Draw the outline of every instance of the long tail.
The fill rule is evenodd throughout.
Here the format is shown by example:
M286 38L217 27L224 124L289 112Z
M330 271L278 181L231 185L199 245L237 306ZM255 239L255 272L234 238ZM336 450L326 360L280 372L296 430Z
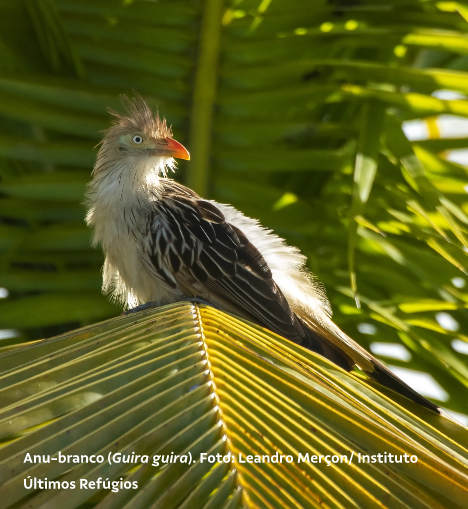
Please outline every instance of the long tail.
M447 415L438 406L427 399L414 390L393 373L378 360L343 332L330 319L323 325L319 325L313 322L310 318L301 316L300 319L309 338L304 338L304 346L320 343L322 348L321 354L331 361L349 372L355 364L372 379L386 387L391 389L426 408L427 408L439 414Z

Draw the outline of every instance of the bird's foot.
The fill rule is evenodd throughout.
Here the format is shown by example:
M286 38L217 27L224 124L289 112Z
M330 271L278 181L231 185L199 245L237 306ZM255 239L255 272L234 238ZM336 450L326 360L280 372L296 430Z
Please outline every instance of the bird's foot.
M119 316L125 316L142 311L149 309L158 307L162 305L160 302L153 301L146 303L126 311ZM209 302L200 298L195 297L181 296L181 298L172 302L186 302L186 301L197 304L203 304L219 309Z
M176 301L177 302L182 302L186 301L197 304L204 304L212 307L216 307L211 303L203 299L196 297L192 297L182 296L181 298Z

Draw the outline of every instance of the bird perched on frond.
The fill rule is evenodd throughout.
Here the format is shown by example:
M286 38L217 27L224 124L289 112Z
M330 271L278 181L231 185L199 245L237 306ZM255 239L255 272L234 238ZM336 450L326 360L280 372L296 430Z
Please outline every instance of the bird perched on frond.
M101 245L106 257L103 270L103 290L129 308L144 304L161 305L190 298L202 299L221 309L238 315L260 324L274 332L323 356L349 372L355 364L373 379L439 414L440 409L413 390L343 332L333 323L329 304L322 287L305 268L305 256L269 230L262 227L257 220L246 217L232 206L201 198L195 192L167 177L167 172L175 168L175 158L190 159L188 151L172 138L171 129L149 107L141 97L131 100L122 96L127 111L123 114L110 110L116 120L105 133L87 192L88 213L86 223L94 228L94 243Z

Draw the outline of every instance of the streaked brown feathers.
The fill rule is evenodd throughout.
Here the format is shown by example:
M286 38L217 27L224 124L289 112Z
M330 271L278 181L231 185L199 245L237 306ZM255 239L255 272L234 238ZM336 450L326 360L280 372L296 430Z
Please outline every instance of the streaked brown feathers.
M328 328L316 323L306 316L298 316L291 308L289 303L276 283L267 262L257 248L251 243L240 229L226 221L222 212L212 203L202 199L190 190L170 180L166 180L160 200L154 204L153 214L163 219L158 222L158 228L151 231L151 246L153 269L160 280L173 287L173 279L190 297L207 297L211 301L222 305L244 317L263 325L275 332L322 355L348 371L356 364L372 378L437 412L437 406L428 401L401 381L381 363L330 322ZM168 282L168 270L172 277Z
M105 131L106 137L117 136L131 132L139 132L155 138L163 138L172 137L172 129L168 126L165 118L161 119L157 110L155 115L149 106L146 102L138 93L134 92L136 96L130 99L125 95L121 95L122 102L126 110L126 115L110 108L108 110L115 118L112 127Z
M165 120L153 113L145 101L137 93L135 98L121 97L127 113L110 112L115 118L112 127L105 132L87 195L89 209L86 222L95 228L94 242L102 244L106 257L103 275L103 290L131 307L153 301L163 304L180 300L185 296L201 298L222 309L258 323L298 344L317 352L348 371L356 364L372 378L432 410L439 412L437 406L420 396L338 328L331 320L331 310L323 288L308 271L305 265L305 257L255 220L245 216L231 206L203 199L191 190L166 177L167 169L176 167L171 151L165 156L157 156L153 146L165 138L172 137L172 133ZM150 137L148 148L135 142L132 134L137 132Z
M168 267L177 282L195 297L200 293L199 285L220 299L228 302L230 306L236 308L241 315L259 322L291 340L320 352L321 348L319 344L312 344L300 321L292 311L287 301L273 279L271 272L264 258L239 229L225 221L223 214L214 204L202 199L194 193L173 181L167 180L160 200L154 203L154 214L161 218L156 229L151 232L151 247L153 266L161 279L166 280L163 268Z

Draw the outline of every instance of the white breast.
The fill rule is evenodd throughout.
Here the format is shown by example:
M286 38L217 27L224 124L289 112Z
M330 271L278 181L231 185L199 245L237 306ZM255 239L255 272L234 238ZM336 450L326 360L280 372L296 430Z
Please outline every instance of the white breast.
M123 169L132 165L128 163L119 171L107 171L104 175L96 177L89 183L87 196L89 208L86 220L88 225L94 228L93 245L100 245L105 255L102 291L124 306L130 308L149 301L168 302L168 290L162 287L150 272L141 255L148 241L142 234L144 224L151 207L151 201L155 196L155 192L147 193L150 186L153 190L158 182L147 182L148 178L155 178L154 173L143 167L140 173L133 164L133 172L128 172Z

